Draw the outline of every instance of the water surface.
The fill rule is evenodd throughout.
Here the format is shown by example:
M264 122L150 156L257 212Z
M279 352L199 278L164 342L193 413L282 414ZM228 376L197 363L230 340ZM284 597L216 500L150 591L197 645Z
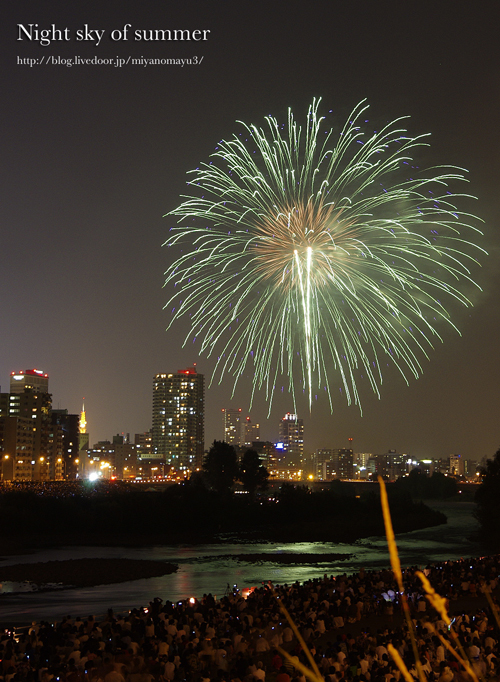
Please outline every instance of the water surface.
M5 593L0 596L0 622L13 625L29 623L35 620L59 620L65 615L85 617L90 614L103 614L111 607L116 613L146 605L155 597L175 601L210 592L221 597L228 587L237 584L239 588L256 585L268 580L281 584L308 580L325 574L354 573L362 567L368 570L390 566L385 538L372 537L359 540L352 544L318 543L233 543L130 548L110 547L69 547L40 551L30 555L11 556L3 560L1 565L57 560L98 557L166 560L179 565L178 572L160 577L88 588L19 594ZM424 566L430 563L485 554L487 549L469 539L479 525L472 515L474 502L440 501L428 505L448 515L448 524L397 535L397 540L402 566ZM277 552L301 554L345 554L347 559L314 563L284 564L273 562L237 561L226 556L262 553L270 558Z

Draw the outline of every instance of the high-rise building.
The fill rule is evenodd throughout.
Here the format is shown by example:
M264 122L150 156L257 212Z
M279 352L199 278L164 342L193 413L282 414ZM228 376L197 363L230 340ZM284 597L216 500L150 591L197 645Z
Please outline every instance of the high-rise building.
M152 435L151 431L141 433L139 434L135 434L134 441L135 446L136 444L137 456L142 459L150 459L152 452Z
M224 441L229 444L238 447L243 444L243 430L244 420L241 408L222 408L223 423L224 431Z
M198 374L195 365L173 374L157 374L154 378L153 390L152 455L160 459L164 458L168 465L179 471L191 471L202 466L204 451L204 375Z
M464 476L464 460L460 454L451 454L449 460L449 473L454 476Z
M64 480L65 476L64 443L64 433L62 424L58 423L52 419L48 434L48 456L44 466L43 477L39 476L41 480L50 480L59 481Z
M357 453L355 456L356 463L359 468L367 466L369 459L373 456L372 453Z
M25 389L29 389L35 393L48 393L48 375L41 370L33 369L17 372L11 372L10 379L10 394L17 394L24 393Z
M146 432L135 434L134 443L136 448L137 460L137 465L136 469L138 478L144 479L163 479L165 469L164 460L156 458L152 455L152 432L150 430Z
M279 423L279 444L283 452L286 456L287 464L296 467L301 467L303 458L303 447L304 431L303 420L298 418L296 414L287 413Z
M1 469L1 477L3 481L32 481L35 463L34 456L34 433L31 419L15 416L0 416L0 437Z
M251 447L254 450L258 453L261 464L266 467L271 476L275 476L275 472L279 467L279 461L277 452L274 444L268 441L263 441L260 440L252 442Z
M9 397L9 416L17 416L27 419L31 419L32 428L34 434L33 455L34 464L32 472L33 480L50 480L51 467L50 462L53 455L52 442L49 443L51 424L52 396L46 392L35 392L33 388L26 387L22 393L11 393Z
M333 449L332 454L333 469L335 473L336 478L341 479L353 479L353 449L339 448L341 449Z
M260 425L257 423L252 423L250 416L244 417L241 408L222 408L224 436L224 442L232 445L237 449L252 448L252 443L260 441Z
M333 449L324 448L322 449L318 449L314 454L313 460L314 472L314 476L320 480L328 481L333 479L335 476L333 465Z
M408 473L410 469L409 462L410 457L406 454L399 453L394 450L389 450L388 452L381 455L375 455L373 459L375 460L375 472L376 476L381 476L391 481L394 481Z
M79 425L78 432L79 430L78 441L78 450L83 450L89 447L90 443L90 436L87 430L87 424L85 406L83 401L82 410L80 413Z
M69 414L67 409L52 409L51 418L53 427L60 426L61 430L62 446L62 454L64 466L64 477L71 480L76 478L78 471L78 459L80 447L79 418L79 414ZM53 439L57 435L53 433Z
M48 375L41 370L31 369L10 373L10 393L0 393L0 449L3 464L2 474L3 480L36 481L60 480L76 477L77 470L79 438L78 427L78 414L68 414L68 410L53 410Z
M314 475L321 480L329 481L335 479L353 479L353 449L328 449L320 449L315 452L313 459L314 471Z
M260 441L260 423L252 423L250 416L247 416L243 423L244 436L244 440L243 445L247 448L254 448L253 444Z
M1 394L0 403L0 413L12 421L4 424L8 441L6 454L15 458L11 472L13 480L35 480L42 481L54 478L59 449L58 444L60 434L54 435L51 425L52 398L48 391L48 375L40 370L31 369L16 373L12 372L10 378L10 394ZM31 432L31 436L27 438L27 429ZM30 452L30 459L25 455Z
M365 480L368 479L370 471L370 465L369 463L372 457L372 453L354 453L354 477ZM372 460L373 469L372 474L375 470L375 465Z
M0 393L0 417L9 416L9 408L10 394L8 393Z

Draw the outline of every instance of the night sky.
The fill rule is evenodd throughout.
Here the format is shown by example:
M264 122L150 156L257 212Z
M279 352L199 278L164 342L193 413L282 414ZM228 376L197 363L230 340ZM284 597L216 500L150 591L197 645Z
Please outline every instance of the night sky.
M92 444L122 432L133 434L151 428L152 378L157 372L171 372L194 363L209 380L215 361L199 355L199 345L181 346L186 329L182 324L168 332L167 293L162 287L170 251L161 247L174 220L162 217L180 203L188 171L207 159L219 140L238 132L237 120L260 125L269 113L284 121L289 106L302 122L313 97L322 97L324 109L337 111L341 123L360 100L367 98L372 118L384 122L409 113L411 134L430 132L432 149L418 153L419 165L454 164L469 170L469 191L480 199L473 209L485 222L481 244L490 254L474 274L483 291L474 293L474 308L454 310L454 319L463 336L444 328L443 340L423 363L424 375L407 386L396 370L386 373L381 399L363 390L363 416L339 396L332 416L325 398L314 404L311 415L305 400L298 403L298 414L305 419L305 448L344 447L352 436L354 451L380 453L392 449L422 458L460 453L467 458L492 457L500 445L499 299L499 94L498 3L328 1L304 2L115 0L80 3L3 0L1 11L2 87L2 245L0 314L1 324L0 385L7 392L11 370L41 368L49 374L54 407L78 413L84 396ZM231 400L232 379L206 389L206 445L222 435L221 407L249 408L251 376ZM129 23L135 29L209 29L208 41L198 43L113 41L109 34ZM204 57L199 66L65 66L45 62L69 58L187 58ZM277 421L294 406L289 396L278 394L269 421L264 396L259 394L251 411L252 420L260 422L262 438L277 439ZM18 24L67 29L70 39L42 46L34 40L18 40ZM76 40L76 32L86 26L105 31L100 44ZM28 58L45 61L31 67L18 61Z

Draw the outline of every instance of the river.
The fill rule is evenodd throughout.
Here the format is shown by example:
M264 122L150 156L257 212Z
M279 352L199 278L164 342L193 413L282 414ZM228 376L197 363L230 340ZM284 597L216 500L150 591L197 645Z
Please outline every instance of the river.
M160 577L88 588L58 590L47 592L9 593L10 586L5 584L0 599L0 623L19 625L41 620L59 620L66 615L86 617L90 614L104 614L110 606L116 613L145 605L155 597L173 601L210 592L218 596L223 595L228 585L242 587L256 585L268 580L281 584L307 580L324 574L355 573L362 567L368 570L388 566L389 562L385 538L372 537L359 540L352 544L314 543L230 543L143 547L137 548L65 547L2 559L1 565L92 557L166 560L179 565L178 572ZM485 554L485 548L469 539L478 526L473 516L474 502L456 500L433 502L428 505L448 515L448 524L398 535L397 540L402 566L416 565L424 566L429 563ZM264 553L270 556L275 553L316 554L345 554L347 559L314 564L304 563L290 565L273 562L238 561L227 556Z

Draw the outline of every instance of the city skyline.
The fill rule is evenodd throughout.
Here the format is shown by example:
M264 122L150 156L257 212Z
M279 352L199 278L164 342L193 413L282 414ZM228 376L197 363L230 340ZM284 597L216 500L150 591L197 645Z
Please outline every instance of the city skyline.
M76 435L75 441L81 441L71 457L77 457L78 450L97 448L107 443L112 444L120 438L125 442L143 446L149 441L147 458L152 460L161 459L174 468L189 469L199 466L203 456L201 446L206 426L204 419L204 389L205 377L197 372L197 367L193 366L168 373L157 374L153 379L153 405L150 429L137 433L127 429L112 435L108 433L104 438L94 439L87 429L86 411L84 402L80 413L70 413L67 408L50 408L57 423L70 418ZM294 453L290 460L295 467L301 467L303 462L310 466L309 457L314 459L323 453L344 452L359 454L362 460L370 455L381 456L397 452L394 448L380 449L366 448L372 452L365 452L351 448L336 448L343 443L337 440L326 442L313 450L304 447L304 430L303 419L298 415L287 412L278 422L264 421L267 438L260 438L260 423L252 422L251 417L240 408L221 408L222 417L221 434L209 442L204 441L204 453L208 452L214 440L222 440L236 447L238 453L250 448L260 441L264 447L272 443L278 454ZM13 401L18 401L25 392L37 398L47 395L51 406L53 397L49 385L49 375L42 370L28 369L10 373L10 392L2 394L4 415L20 410L11 410ZM451 452L431 459L435 461L450 458L459 461L466 459L465 455ZM171 458L172 448L180 445L183 450L180 466L176 467L175 457ZM399 455L429 462L431 460L407 451L403 448ZM353 446L353 437L347 437L347 445ZM189 412L193 415L188 417L178 414L179 410L184 413Z
M209 386L217 358L201 355L197 343L182 347L189 324L165 332L170 320L163 280L172 257L162 247L174 222L162 217L177 206L186 189L186 171L207 160L219 141L237 132L237 119L261 126L267 114L285 123L289 106L302 121L313 97L322 97L322 106L342 122L357 103L367 97L370 121L383 124L402 115L412 136L430 132L430 147L418 153L422 167L450 163L468 169L468 192L478 197L473 211L485 221L482 245L490 254L476 278L483 290L473 294L474 308L455 308L453 320L462 334L441 329L445 340L429 352L422 377L407 384L395 369L385 375L380 401L362 386L363 416L338 397L331 416L328 401L314 395L311 414L306 397L298 396L296 412L304 421L305 449L353 447L357 452L397 450L421 459L459 453L470 459L492 458L500 441L496 428L500 372L496 342L500 328L498 169L496 159L500 140L495 117L499 102L494 14L485 7L456 7L451 15L444 4L357 3L358 12L337 2L317 2L313 12L301 4L287 8L245 2L239 7L194 1L165 8L151 2L126 9L115 2L74 7L57 0L49 7L13 4L2 7L4 32L0 52L11 98L4 114L3 251L1 316L3 325L0 384L6 392L11 371L37 366L49 375L54 407L80 413L83 395L92 443L122 432L140 433L151 428L151 377L193 365L206 377L205 447L222 436L221 407L239 407L261 425L261 440L270 440L282 415L296 410L290 397L279 387L269 418L265 394L258 392L250 406L252 376L244 376L233 396L232 379ZM188 57L197 52L205 58L200 66L142 66L22 65L18 58ZM17 38L18 23L68 27L71 35L85 24L106 32L99 45L71 40L42 44ZM128 23L135 29L185 28L210 31L206 41L195 43L112 41L108 34Z
M179 480L204 466L204 377L193 366L168 374L156 374L153 384L152 427L150 431L134 435L134 444L128 432L90 445L84 404L80 414L69 414L67 409L53 409L48 374L35 368L11 373L10 393L0 393L0 451L2 456L1 477L3 481L59 481L77 478L93 480L104 479L141 480L145 477ZM445 458L416 460L409 455L391 450L385 453L356 453L350 448L323 448L311 453L305 452L303 422L296 414L286 413L279 423L277 442L260 441L260 427L242 414L242 409L223 408L224 442L235 448L235 454L243 462L248 450L255 450L273 479L319 481L369 479L377 475L388 476L390 481L408 474L416 466L427 474L435 471L476 480L479 462L465 459L458 453Z

